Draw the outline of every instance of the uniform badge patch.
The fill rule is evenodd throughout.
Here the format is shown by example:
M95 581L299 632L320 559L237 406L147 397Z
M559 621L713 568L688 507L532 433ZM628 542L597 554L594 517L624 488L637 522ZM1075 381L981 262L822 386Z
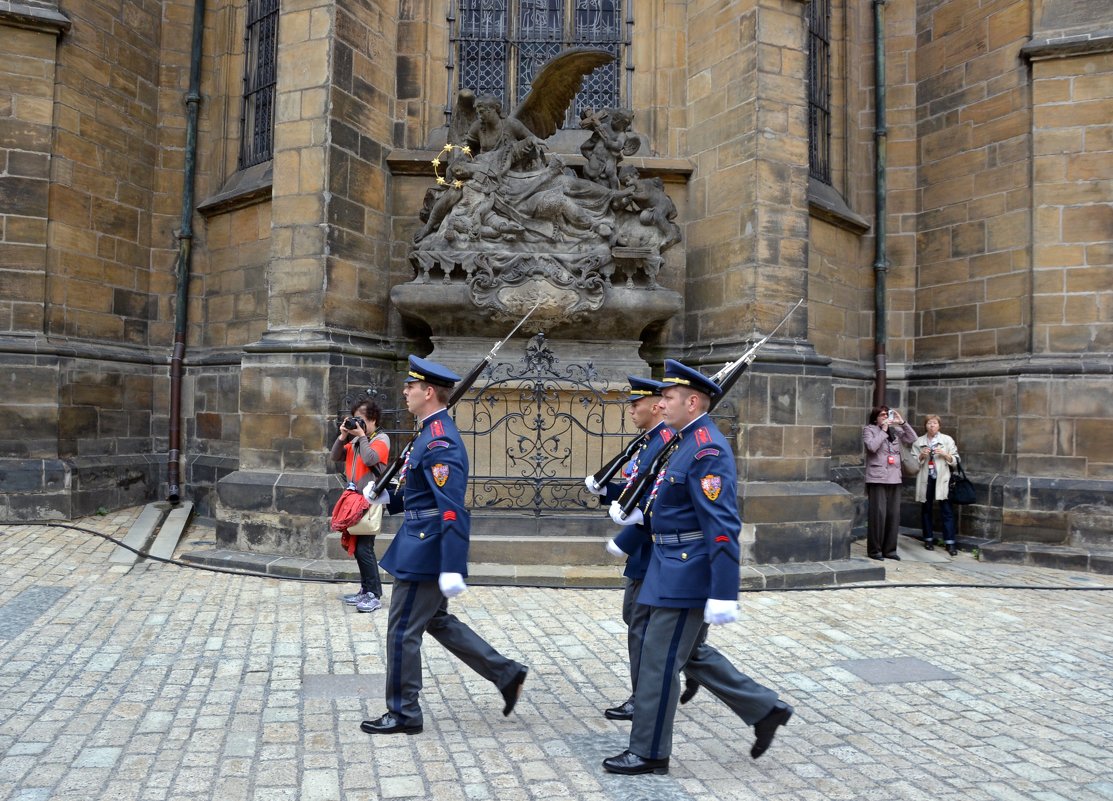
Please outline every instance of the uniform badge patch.
M431 425L431 432L433 437L444 437L444 429L442 421L438 420L434 420Z
M722 482L721 477L714 475L707 475L701 479L700 483L702 491L709 500L714 501L718 498L722 488Z
M450 447L450 443L448 441L441 439L437 439L432 441L427 445L427 449L441 448L445 448Z
M705 445L710 444L712 440L711 436L706 427L701 427L694 432L695 439L698 445Z
M706 456L718 456L720 452L719 449L712 447L702 449L696 453L694 457L697 461Z
M443 487L449 478L450 468L444 464L435 464L432 468L432 475L434 480L438 487Z

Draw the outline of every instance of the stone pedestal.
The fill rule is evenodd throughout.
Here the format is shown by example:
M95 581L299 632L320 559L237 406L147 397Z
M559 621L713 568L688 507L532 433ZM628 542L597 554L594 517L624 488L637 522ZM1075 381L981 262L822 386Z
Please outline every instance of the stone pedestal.
M240 469L220 479L217 485L217 540L222 546L257 552L316 558L325 556L329 514L344 485L329 454L339 418L348 411L345 401L371 385L389 393L396 384L393 360L380 342L322 331L273 331L249 348L242 360L240 387Z
M542 295L528 291L512 304L516 315L512 317L501 311L479 308L472 302L470 290L464 282L440 283L420 283L416 281L394 286L390 298L403 314L422 320L431 328L434 350L428 358L444 364L462 375L489 352L539 300L540 305L521 327L516 338L501 349L495 360L516 361L521 350L517 336L527 337L539 332L545 332L547 344L562 364L584 364L590 360L602 381L622 383L627 375L649 375L649 366L639 354L642 333L647 326L669 319L679 311L683 302L678 293L664 288L649 289L608 286L601 293L601 308L575 318L563 314L564 310Z

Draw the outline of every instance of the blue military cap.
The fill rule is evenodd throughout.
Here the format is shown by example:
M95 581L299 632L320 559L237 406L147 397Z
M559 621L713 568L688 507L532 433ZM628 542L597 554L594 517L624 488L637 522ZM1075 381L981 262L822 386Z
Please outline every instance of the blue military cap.
M434 385L452 388L456 382L462 380L457 375L442 365L411 355L409 359L409 371L405 383L420 381Z
M664 388L669 385L650 379L642 378L634 376L627 376L630 383L630 394L625 400L631 403L645 397L659 396Z
M696 370L672 359L665 359L664 385L684 386L696 390L713 398L721 394L721 387L708 377Z

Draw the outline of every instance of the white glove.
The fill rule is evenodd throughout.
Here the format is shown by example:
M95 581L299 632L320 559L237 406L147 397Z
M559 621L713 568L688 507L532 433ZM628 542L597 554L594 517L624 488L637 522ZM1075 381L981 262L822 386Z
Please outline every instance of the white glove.
M624 551L618 547L613 538L608 538L606 542L606 551L610 554L617 557L621 557L626 555Z
M443 595L447 598L453 598L463 593L466 589L466 585L462 576L460 573L440 573L438 581L439 587Z
M739 616L739 610L737 601L731 600L722 600L710 598L706 601L704 618L705 622L712 625L720 625L736 621Z
M609 508L609 514L612 521L619 526L637 525L644 522L644 517L641 510L636 508L627 516L623 516L622 508L617 500L612 502Z
M603 496L606 491L605 487L600 487L596 485L593 475L587 475L584 480L585 485L588 491L593 494L599 496Z
M366 500L373 505L385 505L389 504L390 498L388 490L384 490L376 496L372 496L372 492L374 487L374 482L369 482L364 488L362 492Z

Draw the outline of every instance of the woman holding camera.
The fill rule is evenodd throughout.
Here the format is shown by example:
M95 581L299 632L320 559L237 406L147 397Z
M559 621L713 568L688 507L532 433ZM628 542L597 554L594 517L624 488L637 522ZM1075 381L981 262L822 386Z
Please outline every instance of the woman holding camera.
M925 417L926 433L913 443L912 452L918 455L921 467L916 479L915 498L921 505L921 522L924 547L928 550L934 550L934 532L933 509L935 501L939 501L942 517L944 544L951 557L957 555L955 518L952 505L949 499L950 469L959 459L954 439L940 432L941 422L939 415L930 414Z
M331 449L331 459L345 462L345 475L351 488L360 491L385 470L390 446L388 437L378 430L381 413L380 407L371 400L359 400L352 405L349 417L340 424L338 436ZM345 604L354 605L361 612L372 612L381 608L382 586L374 548L375 535L352 536L345 532L355 542L348 548L358 564L361 587L358 593L342 596Z
M884 406L871 409L868 425L863 428L863 442L866 456L865 483L868 503L867 518L867 555L872 559L900 559L897 550L899 529L902 480L900 442L911 444L916 438L916 432L899 413Z

